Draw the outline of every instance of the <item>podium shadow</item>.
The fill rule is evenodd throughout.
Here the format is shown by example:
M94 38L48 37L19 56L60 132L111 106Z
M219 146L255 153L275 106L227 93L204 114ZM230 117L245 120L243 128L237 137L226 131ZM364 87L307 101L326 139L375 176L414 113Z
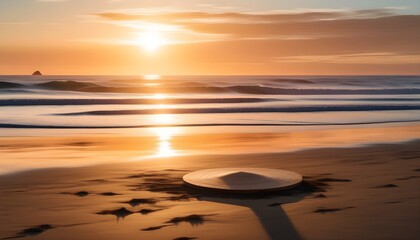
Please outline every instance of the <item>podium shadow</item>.
M200 201L205 201L244 207L249 208L255 215L266 233L270 239L279 239L298 240L302 239L295 227L282 207L282 204L295 203L303 199L305 195L297 196L280 196L264 199L244 199L239 196L238 198L232 198L232 194L227 196L219 198L215 197L206 197L204 196L197 199Z

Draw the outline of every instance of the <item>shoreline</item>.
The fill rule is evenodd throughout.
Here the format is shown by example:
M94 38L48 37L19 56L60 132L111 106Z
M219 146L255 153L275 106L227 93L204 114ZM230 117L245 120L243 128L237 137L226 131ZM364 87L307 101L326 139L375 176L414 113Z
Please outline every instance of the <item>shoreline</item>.
M231 158L235 156L246 156L250 157L257 156L290 155L311 154L312 152L325 151L338 151L347 149L351 149L355 150L360 149L366 149L378 147L383 147L391 145L393 146L416 145L420 145L420 137L415 139L411 139L399 142L380 142L364 144L332 147L318 147L295 150L284 152L252 152L240 154L236 153L228 154L224 153L206 154L203 153L199 154L180 155L169 157L155 157L147 158L137 161L128 161L120 163L113 162L109 163L72 167L57 167L33 169L29 169L20 171L0 174L0 180L9 178L13 178L17 176L24 176L27 174L36 173L43 173L47 174L52 171L63 171L76 169L109 168L117 166L126 165L147 164L148 162L163 161L173 159L184 158L188 159L195 158L211 158L216 157Z
M210 129L206 132L199 129L163 127L127 132L95 134L81 132L66 136L39 136L27 137L23 136L5 137L0 137L0 153L2 157L0 164L0 175L10 173L43 168L66 167L77 167L115 163L122 163L140 161L151 159L159 160L161 158L181 156L198 156L210 154L228 153L232 155L239 154L291 152L311 149L345 147L355 147L378 143L391 143L411 141L419 139L420 124L393 125L378 125L367 127L351 127L332 129L327 128L303 129L296 131L292 129L282 129L270 131L266 128L260 128L250 129L245 127L225 132L230 129Z

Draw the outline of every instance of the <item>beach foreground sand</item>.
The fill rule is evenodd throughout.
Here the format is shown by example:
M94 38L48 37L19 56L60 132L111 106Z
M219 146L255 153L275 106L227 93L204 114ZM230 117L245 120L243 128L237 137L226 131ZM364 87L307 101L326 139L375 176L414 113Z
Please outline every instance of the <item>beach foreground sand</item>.
M0 238L8 238L34 236L30 239L152 239L156 240L173 239L419 239L420 207L420 141L412 141L404 143L380 144L360 147L324 148L284 153L265 153L201 155L183 156L82 167L36 170L0 176ZM263 167L283 169L301 173L305 180L301 186L293 190L267 195L254 195L250 198L201 191L184 186L181 179L184 174L194 170L218 167L239 167Z

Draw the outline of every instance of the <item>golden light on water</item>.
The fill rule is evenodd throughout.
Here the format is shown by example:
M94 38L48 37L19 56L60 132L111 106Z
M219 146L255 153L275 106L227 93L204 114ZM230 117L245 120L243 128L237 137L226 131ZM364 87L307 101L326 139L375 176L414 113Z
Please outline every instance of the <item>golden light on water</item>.
M157 99L166 99L166 95L165 94L161 94L157 93L159 94L154 94L152 97L152 98Z
M170 114L158 114L160 115L164 115L166 116L161 116L157 117L157 119L162 118L160 119L168 118L163 121L167 121L172 122L173 118L174 117ZM155 109L165 109L170 108L170 105L166 104L158 104L154 105L155 107ZM169 115L171 116L168 116Z
M144 86L151 87L156 87L160 85L159 83L145 83Z
M152 121L157 124L171 124L175 122L175 116L172 114L156 114L152 115ZM164 106L161 107L164 108ZM155 107L158 108L160 107Z
M177 151L173 149L171 141L173 136L178 130L172 127L159 127L151 129L158 138L156 153L152 156L157 157L169 157L177 155ZM154 124L159 125L167 125L176 123L175 115L171 114L151 114L151 120ZM142 76L146 80L157 80L161 79L161 76L156 74L150 74ZM160 101L153 105L153 107L155 110L169 108L170 105L159 103ZM152 95L152 98L159 100L166 99L167 95L159 92Z

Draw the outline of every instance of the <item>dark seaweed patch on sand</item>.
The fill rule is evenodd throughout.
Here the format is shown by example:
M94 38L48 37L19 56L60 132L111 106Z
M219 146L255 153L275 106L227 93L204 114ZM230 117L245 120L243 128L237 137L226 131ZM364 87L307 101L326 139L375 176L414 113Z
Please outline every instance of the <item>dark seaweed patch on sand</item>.
M383 161L381 162L377 162L363 163L359 165L372 165L385 164L389 162Z
M209 221L206 217L211 215L203 215L195 214L191 214L191 215L179 217L176 217L169 220L162 225L154 226L142 229L140 230L145 231L151 231L158 230L162 228L171 226L175 226L183 222L185 222L191 224L191 226L198 226L204 224L205 221Z
M420 158L420 156L404 156L399 158L403 159L408 160L414 159L416 159Z
M320 178L322 179L318 179L317 181L324 182L351 182L351 180L347 179L331 178Z
M104 193L99 193L99 195L106 196L111 196L122 195L117 193L111 192L102 192Z
M134 198L128 201L124 202L121 203L125 203L131 205L133 207L140 206L138 205L145 204L155 204L157 201L155 199L147 198Z
M353 208L355 207L346 207L342 208L321 208L314 211L316 213L320 213L322 214L335 212L344 210Z
M142 183L134 185L130 185L129 187L133 187L133 189L131 190L138 191L162 192L164 193L175 194L181 195L186 194L188 189L184 185L180 177L175 177L167 176L165 177L151 177L143 179L144 180Z
M73 193L69 192L63 192L59 194L63 194L74 195L80 197L85 197L89 195L90 193L86 191L81 191Z
M113 210L104 210L96 213L96 214L103 215L113 215L117 217L117 219L122 218L124 219L126 217L134 213L136 213L131 211L123 207L124 208L121 208Z
M398 187L398 185L392 184L388 184L384 185L381 185L373 187L374 188L394 188Z
M31 236L35 236L40 234L46 231L55 228L51 225L47 224L43 224L38 226L25 229L20 232L14 236L5 238L3 239L11 239L27 237Z
M164 224L166 225L162 225L150 227L142 229L140 230L145 231L152 231L161 229L165 227L172 226L171 224Z
M172 219L166 222L166 223L170 223L176 225L181 224L179 223L185 222L189 223L193 226L196 226L201 225L206 221L205 217L209 215L203 215L193 214L188 216L178 217L172 218Z
M143 215L147 215L154 212L159 211L164 209L142 209L138 212Z
M117 217L117 219L121 218L125 219L124 218L132 214L139 213L143 215L147 215L154 212L158 211L163 210L162 208L158 209L147 209L149 208L142 209L138 211L132 211L123 207L118 209L112 210L104 210L96 213L96 214L103 215L113 215Z
M397 180L408 180L418 178L420 178L420 176L407 176L409 177L405 177L396 179Z

